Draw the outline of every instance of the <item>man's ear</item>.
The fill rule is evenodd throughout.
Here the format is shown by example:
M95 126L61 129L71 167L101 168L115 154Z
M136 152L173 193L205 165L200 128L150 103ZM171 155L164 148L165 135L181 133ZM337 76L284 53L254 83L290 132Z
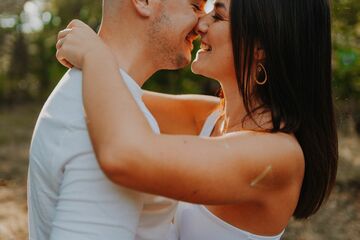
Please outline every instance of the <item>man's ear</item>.
M136 10L139 15L145 18L149 17L151 14L151 9L152 11L150 4L149 5L149 0L132 0L132 2Z

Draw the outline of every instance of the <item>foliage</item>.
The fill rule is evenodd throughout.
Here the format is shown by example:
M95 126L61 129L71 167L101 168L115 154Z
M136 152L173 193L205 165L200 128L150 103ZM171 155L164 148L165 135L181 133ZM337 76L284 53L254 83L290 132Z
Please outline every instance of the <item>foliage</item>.
M354 0L333 0L333 47L334 51L333 58L333 88L336 96L338 111L338 115L340 118L349 117L355 121L356 129L359 134L360 132L360 1Z
M1 12L0 20L13 19L17 23L10 27L0 27L0 103L3 105L10 105L14 103L19 102L38 100L43 101L49 94L66 70L55 59L55 48L57 32L66 27L66 25L71 19L76 18L80 19L88 23L94 27L98 26L101 12L101 2L89 0L73 1L58 0L46 1L37 0L33 1L29 1L41 8L40 17L42 21L41 29L29 32L25 32L24 11L18 11L18 4L6 4L7 1L0 3ZM22 7L26 1L22 0Z
M351 97L360 98L360 1L338 0L334 2L334 9L333 13L334 17L333 25L334 65L334 86L337 92L339 98L344 99Z
M95 30L99 25L101 14L101 0L83 0L74 1L62 0L15 0L2 0L0 4L0 104L38 100L43 101L50 93L66 69L55 60L55 44L57 32L65 27L71 19L77 18L89 23ZM333 44L334 48L333 61L334 70L333 79L334 90L339 109L352 114L355 120L360 122L360 114L356 117L356 113L360 112L360 66L360 0L333 0ZM177 93L200 93L215 94L218 85L202 77L193 75L188 67L182 70L174 71L161 71L156 74L146 83L145 88L162 92ZM42 27L37 30L28 32L24 31L25 22L23 6L27 2L31 2L41 6ZM10 27L2 26L2 20L11 18L15 20L15 24Z

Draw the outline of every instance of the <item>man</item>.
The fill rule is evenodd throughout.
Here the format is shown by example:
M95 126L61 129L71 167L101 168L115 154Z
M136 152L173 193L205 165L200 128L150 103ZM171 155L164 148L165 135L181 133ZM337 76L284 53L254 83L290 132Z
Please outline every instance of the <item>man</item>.
M29 209L29 231L31 240L60 239L72 240L93 239L164 239L168 231L176 206L176 201L137 192L114 185L102 173L97 163L86 126L82 100L82 73L74 69L66 73L45 104L40 114L34 132L30 152L28 189ZM124 79L141 109L155 132L159 132L159 126L152 115L141 100L142 94L140 87L153 73L160 69L178 69L189 63L191 59L192 42L196 36L194 29L202 13L206 0L103 0L103 17L99 35L113 51L117 58ZM167 118L158 114L158 105L154 103L152 111L160 120L160 127ZM162 99L157 94L153 98ZM153 105L150 96L149 105Z

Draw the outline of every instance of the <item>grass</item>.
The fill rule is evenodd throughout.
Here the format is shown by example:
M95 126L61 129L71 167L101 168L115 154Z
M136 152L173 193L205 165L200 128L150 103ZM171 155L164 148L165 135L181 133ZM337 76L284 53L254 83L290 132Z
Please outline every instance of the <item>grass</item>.
M28 153L32 132L41 106L37 105L25 105L8 109L4 108L0 109L0 240L23 240L27 239L27 219L26 196L26 180L28 161ZM360 138L353 135L340 135L339 141L340 151L340 159L337 183L328 203L313 217L306 221L291 221L283 239L288 240L349 240L357 239L360 235Z

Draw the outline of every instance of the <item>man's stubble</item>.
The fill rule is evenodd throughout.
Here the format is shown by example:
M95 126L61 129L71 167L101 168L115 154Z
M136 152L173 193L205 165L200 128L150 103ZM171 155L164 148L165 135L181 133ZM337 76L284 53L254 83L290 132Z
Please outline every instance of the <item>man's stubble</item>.
M161 11L161 14L156 18L155 18L150 27L148 36L149 44L151 48L152 54L154 57L153 61L158 65L160 69L178 69L183 67L187 65L189 61L180 48L179 43L182 43L176 37L171 35L171 31L173 28L173 24L171 20L165 11Z

